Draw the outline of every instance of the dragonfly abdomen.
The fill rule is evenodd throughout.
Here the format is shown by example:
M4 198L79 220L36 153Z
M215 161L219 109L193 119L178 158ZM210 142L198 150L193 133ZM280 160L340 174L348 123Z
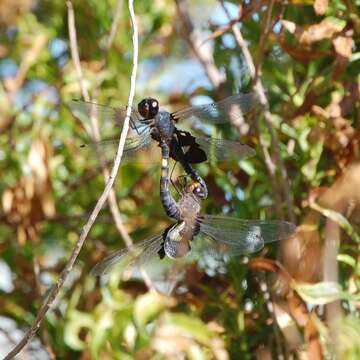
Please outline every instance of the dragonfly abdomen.
M168 216L177 220L181 219L180 218L180 210L178 204L172 196L169 189L169 148L167 144L163 141L162 143L161 141L162 161L160 183L160 196L163 207L167 215Z

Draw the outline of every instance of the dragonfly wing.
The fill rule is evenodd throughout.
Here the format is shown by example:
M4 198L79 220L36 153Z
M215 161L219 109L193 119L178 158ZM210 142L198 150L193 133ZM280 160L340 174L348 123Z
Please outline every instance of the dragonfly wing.
M108 272L110 268L119 263L123 263L126 268L137 268L145 264L153 259L154 257L159 256L160 260L159 251L161 250L163 241L163 237L162 233L152 237L132 246L131 248L125 248L117 251L109 255L103 260L95 265L91 271L95 276L99 276Z
M123 159L128 162L145 163L158 163L161 152L158 146L152 139L150 133L150 128L146 127L140 135L133 133L126 138L123 154ZM115 157L118 148L119 140L112 139L97 142L81 143L79 147L79 153L86 158L93 158L97 159L97 151L108 161L112 161Z
M216 260L221 261L227 256L231 256L240 255L245 253L244 249L237 244L233 244L229 242L221 241L214 237L214 234L210 235L204 231L200 230L200 231L193 240L191 244L191 251L190 255L192 260L200 260L206 257L210 257Z
M209 138L201 137L196 137L196 143L199 144L201 149L204 150L207 156L208 160L213 161L224 161L237 160L237 161L251 157L255 155L256 151L251 147L247 145L234 141L222 139Z
M172 116L175 120L179 120L202 121L211 124L218 124L230 122L243 116L259 107L260 105L259 99L255 93L243 93L230 96L218 102L186 108L173 113Z
M251 220L239 219L231 217L221 216L206 215L199 219L200 225L200 231L210 237L230 247L229 250L234 249L236 254L243 253L252 253L261 250L266 243L287 239L289 237L293 234L296 228L294 224L285 221L275 220Z
M83 122L86 123L90 122L91 115L92 116L96 117L102 127L103 125L108 124L113 127L116 126L122 127L125 118L126 112L126 107L112 107L95 103L78 100L73 100L69 103L69 107L74 116ZM136 110L132 109L131 114L131 120L135 122L139 121L142 118Z

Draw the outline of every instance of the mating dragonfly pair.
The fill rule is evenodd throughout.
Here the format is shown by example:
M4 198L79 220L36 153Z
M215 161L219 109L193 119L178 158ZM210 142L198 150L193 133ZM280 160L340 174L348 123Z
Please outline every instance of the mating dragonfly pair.
M141 150L147 150L157 144L157 154L161 148L160 196L163 207L167 215L176 221L159 234L143 241L128 249L122 249L108 256L94 267L93 273L97 275L104 274L111 266L123 260L128 266L139 267L156 258L162 259L166 257L175 259L205 254L213 256L236 255L253 253L263 248L264 244L288 238L295 231L295 226L289 222L273 220L245 220L227 216L201 215L201 201L209 195L205 181L192 166L208 160L220 161L239 160L253 156L256 152L252 148L234 141L194 136L188 132L177 128L178 122L187 120L193 122L200 121L210 125L228 123L233 121L256 109L259 104L256 96L252 93L234 95L218 102L200 106L191 107L175 112L160 111L158 100L148 97L138 104L138 111L132 109L130 121L131 133L126 140L123 157L132 158ZM71 110L76 117L85 119L95 115L108 123L121 127L125 117L126 107L115 108L74 100L71 104ZM169 160L170 158L180 163L187 175L181 178L181 198L177 202L170 192ZM83 144L82 148L96 148L105 154L113 156L117 147L117 140L109 139L102 142ZM187 178L192 179L189 184Z

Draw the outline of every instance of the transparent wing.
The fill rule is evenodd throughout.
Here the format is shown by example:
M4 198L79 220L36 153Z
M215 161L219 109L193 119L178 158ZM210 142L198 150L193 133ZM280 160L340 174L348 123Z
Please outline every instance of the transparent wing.
M100 123L108 123L114 126L122 126L126 113L126 107L112 107L108 106L80 100L72 100L68 105L73 115L79 119L84 122L89 122L91 116L95 116ZM135 122L139 121L141 117L138 112L134 109L132 109L131 114L131 119Z
M276 220L248 220L222 216L206 215L199 219L200 225L200 231L204 234L222 244L227 248L228 247L227 253L240 254L252 253L258 251L263 248L264 244L285 239L291 236L294 232L296 228L294 224L288 222Z
M195 236L191 244L191 252L187 258L193 260L201 261L205 258L212 258L219 261L229 256L234 256L243 254L247 253L244 248L244 247L239 244L232 243L228 242L223 239L219 240L219 239L209 235L201 230L200 230L199 234Z
M260 106L260 103L255 93L243 93L230 96L218 102L186 108L173 113L172 114L173 118L176 120L204 121L210 124L217 124L226 123L239 118L254 110Z
M130 161L140 163L159 163L161 152L157 143L153 141L150 135L150 128L146 127L141 135L133 134L133 133L126 138L123 155L123 159L128 162ZM118 139L111 139L98 142L83 143L79 144L79 155L88 158L96 158L97 151L100 151L102 156L108 161L112 161L115 157L119 141Z
M163 234L159 234L136 244L130 248L125 248L117 251L113 253L108 256L103 260L95 265L91 271L94 276L99 276L108 272L111 267L119 263L123 263L126 268L136 268L146 264L146 263L150 261L157 256L160 258L158 254L162 247L163 239Z
M257 153L254 149L247 145L234 141L222 139L208 138L200 137L196 137L196 141L200 146L201 149L205 151L208 159L212 161L221 161L240 160L254 156Z

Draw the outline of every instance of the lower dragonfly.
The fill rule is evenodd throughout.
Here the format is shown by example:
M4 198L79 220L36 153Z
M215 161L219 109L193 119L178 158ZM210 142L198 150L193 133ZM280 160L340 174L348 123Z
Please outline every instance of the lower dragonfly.
M179 201L175 200L169 190L168 146L162 144L163 163L162 161L161 192L162 203L168 216L177 221L168 227L161 233L136 244L132 247L119 250L111 254L95 266L92 271L95 275L105 274L113 265L124 261L127 267L134 269L140 267L157 258L160 260L165 258L176 259L188 257L198 258L207 255L220 259L226 256L231 256L254 253L262 249L265 244L289 238L295 232L295 225L289 222L277 220L248 220L220 215L201 215L201 201L204 190L201 183L192 180L190 184L187 183L187 177L181 177L181 197Z
M245 93L230 96L220 101L204 105L190 107L171 113L167 111L159 110L159 102L153 98L144 98L138 105L138 110L132 109L130 121L130 134L126 140L123 154L124 158L131 158L141 150L146 150L148 160L155 156L149 150L154 142L158 144L165 141L170 150L169 154L171 158L180 163L193 180L201 183L203 188L202 194L205 199L207 195L206 183L191 165L196 164L209 160L216 161L241 160L255 155L255 150L248 146L235 141L196 136L178 128L178 123L182 121L187 122L199 122L209 125L226 124L256 110L259 106L259 101L254 93ZM117 149L118 141L114 139L116 127L122 128L126 112L126 107L113 107L75 100L68 105L76 118L86 122L91 116L95 116L102 122L108 126L112 139L106 140L96 143L87 143L80 145L84 149L101 149L103 154L107 155L109 159L113 160Z

